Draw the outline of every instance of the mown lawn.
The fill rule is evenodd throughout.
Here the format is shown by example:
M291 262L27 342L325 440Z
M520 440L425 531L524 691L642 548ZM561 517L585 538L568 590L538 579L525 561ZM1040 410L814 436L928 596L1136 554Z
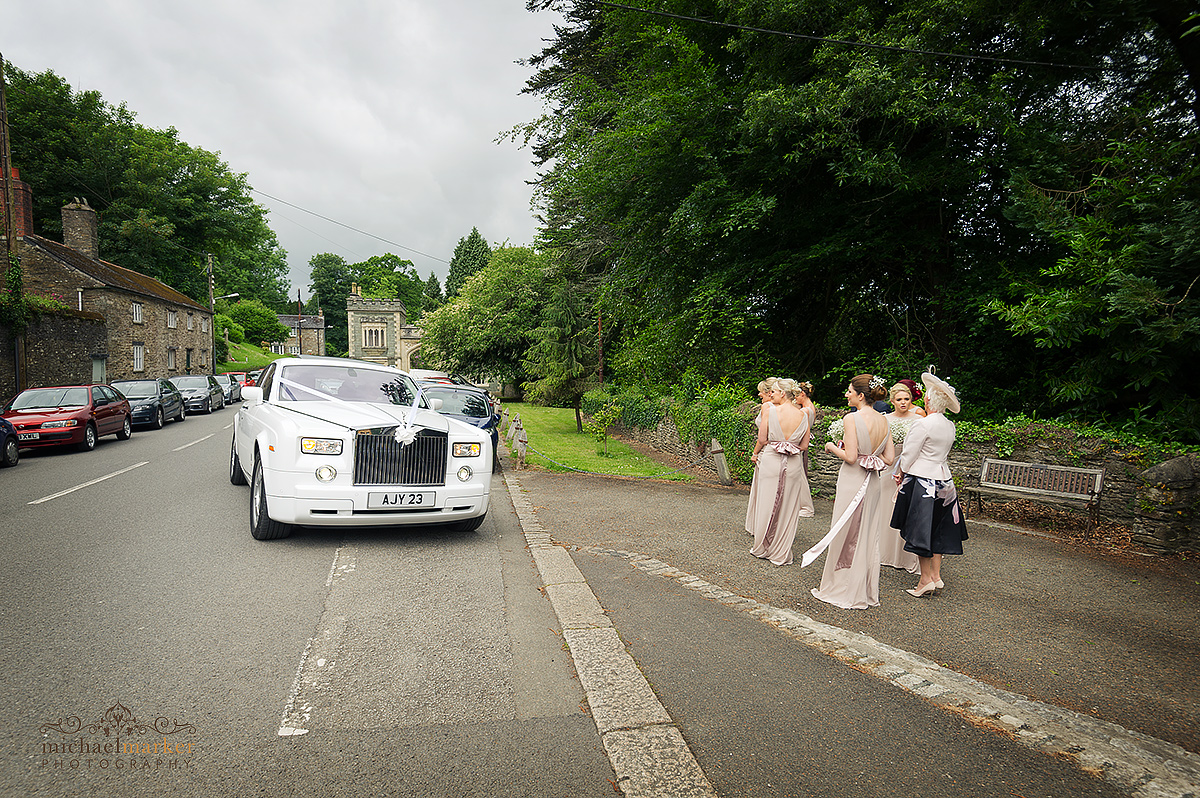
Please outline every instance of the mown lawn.
M665 474L673 468L640 454L626 444L610 437L608 441L608 456L598 453L601 444L588 434L579 434L576 430L575 411L569 408L551 408L521 403L504 403L510 420L519 413L528 437L527 464L555 471L577 470L621 476L642 477L660 476L665 479L681 481L692 481L692 477L686 474ZM506 433L501 442L512 449Z

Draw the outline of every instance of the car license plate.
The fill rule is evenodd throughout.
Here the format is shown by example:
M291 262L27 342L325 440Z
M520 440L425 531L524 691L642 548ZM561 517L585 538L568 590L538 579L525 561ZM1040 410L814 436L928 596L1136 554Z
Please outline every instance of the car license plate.
M390 493L370 492L368 496L368 509L405 508L433 507L435 503L435 492L402 492Z
M18 439L23 441L32 440L37 440L41 437L39 432L23 432L18 434Z

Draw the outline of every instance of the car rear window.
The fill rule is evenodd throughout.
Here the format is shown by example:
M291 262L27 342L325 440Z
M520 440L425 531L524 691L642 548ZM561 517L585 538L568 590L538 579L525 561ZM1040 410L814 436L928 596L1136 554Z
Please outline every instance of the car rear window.
M483 395L471 392L449 391L428 388L424 390L425 397L441 399L443 404L440 412L461 415L473 418L485 418L491 415L489 404Z

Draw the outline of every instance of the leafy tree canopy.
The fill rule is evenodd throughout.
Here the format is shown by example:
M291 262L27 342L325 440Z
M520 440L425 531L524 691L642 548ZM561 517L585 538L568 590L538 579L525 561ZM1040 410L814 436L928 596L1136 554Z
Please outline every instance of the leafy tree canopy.
M451 260L445 288L446 298L451 299L457 296L463 285L470 276L484 268L488 264L491 253L491 249L476 227L473 227L469 235L458 242Z
M6 66L7 93L13 162L33 192L35 233L61 239L61 207L76 197L84 198L98 213L101 258L155 277L197 300L207 299L207 252L214 255L214 274L217 294L234 293L281 308L286 301L286 258L266 220L266 210L251 200L247 175L235 173L215 154L181 142L175 129L153 130L137 123L134 114L123 104L113 108L95 91L75 91L53 71L32 74Z
M349 351L346 300L356 283L363 297L402 300L410 322L420 318L427 284L421 279L410 261L389 253L372 257L360 263L348 264L341 256L321 252L309 259L312 296L309 312L316 313L316 307L323 309L328 328L326 339L328 353L343 354Z
M244 339L255 345L265 342L270 343L283 342L289 338L291 331L279 322L277 313L256 300L237 301L224 314L243 329Z

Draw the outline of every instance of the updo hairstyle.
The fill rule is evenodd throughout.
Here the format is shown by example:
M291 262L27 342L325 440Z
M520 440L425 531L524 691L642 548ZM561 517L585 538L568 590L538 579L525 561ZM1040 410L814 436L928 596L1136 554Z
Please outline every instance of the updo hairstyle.
M776 388L777 378L772 377L768 377L759 382L757 386L757 392L770 392Z
M811 398L814 389L812 383L807 381L802 381L797 383L798 388L803 392L805 396Z
M777 379L775 386L777 390L783 391L788 400L794 402L801 390L800 385L790 378Z
M884 399L888 394L885 388L885 381L879 376L868 374L861 374L850 380L850 387L857 393L863 395L869 404Z
M908 385L903 382L898 382L889 389L888 399L894 404L897 393L902 392L908 394L911 403L915 398L912 391Z

